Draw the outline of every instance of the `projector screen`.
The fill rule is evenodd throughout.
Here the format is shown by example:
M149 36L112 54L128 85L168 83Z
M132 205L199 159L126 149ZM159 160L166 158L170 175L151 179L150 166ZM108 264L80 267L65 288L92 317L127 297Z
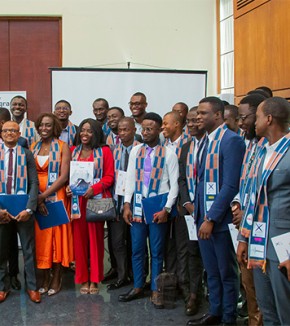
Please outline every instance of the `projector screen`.
M71 68L51 68L52 82L52 111L56 102L62 99L66 100L71 103L73 113L70 118L73 123L78 125L84 118L95 118L92 108L92 104L96 98L105 98L109 103L110 107L117 106L122 108L127 116L131 115L128 103L132 95L137 92L141 92L146 95L148 104L146 112L156 112L162 116L171 110L173 105L178 102L184 102L190 107L198 104L199 100L206 96L207 78L207 71L175 70L149 70L127 69L93 69Z

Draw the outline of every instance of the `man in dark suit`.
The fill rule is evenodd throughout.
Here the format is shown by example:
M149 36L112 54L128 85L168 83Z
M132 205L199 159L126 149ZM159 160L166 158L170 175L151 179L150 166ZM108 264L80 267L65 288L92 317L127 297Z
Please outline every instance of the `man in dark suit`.
M272 238L290 232L290 138L289 130L290 112L290 104L285 99L278 97L273 97L265 100L258 106L256 117L256 134L260 137L265 137L268 141L257 155L253 165L255 169L252 184L252 193L249 197L251 203L255 204L252 210L250 204L245 210L239 236L239 243L237 252L238 262L253 269L254 280L258 304L263 316L264 325L289 325L290 287L290 265L289 246L284 249L286 254L285 261L279 264L278 258L273 245Z
M194 180L190 180L191 175L190 170L194 168L198 149L204 140L205 133L204 129L198 129L197 120L197 107L193 107L189 111L186 118L188 130L191 136L191 140L182 146L181 154L179 160L179 172L180 174L178 182L179 186L179 196L180 214L184 220L184 215L191 215L194 219L194 185L191 190L191 182ZM189 275L189 296L188 296L185 308L185 312L187 316L195 315L198 311L198 307L201 300L201 293L203 266L198 241L194 240L189 240L188 232L186 227L187 265L187 271ZM192 156L193 160L187 159Z
M20 290L21 288L21 284L17 276L19 272L18 255L18 245L17 230L15 227L11 232L10 242L9 247L9 272L11 287L16 290ZM0 107L0 143L2 143L3 142L1 133L2 131L2 127L4 123L11 120L11 116L9 110L3 107ZM20 136L18 140L19 145L28 149L28 142L26 138Z
M27 292L31 300L36 303L41 301L39 292L37 291L35 262L34 227L33 211L35 211L37 206L38 186L38 181L35 163L32 153L28 150L16 144L20 136L19 125L15 122L9 121L3 124L2 131L2 136L4 143L0 145L1 167L1 191L2 195L26 193L30 196L25 209L20 212L17 216L12 216L9 212L2 210L0 216L0 239L1 243L0 250L0 302L4 301L9 293L10 289L10 279L7 271L8 251L11 231L15 226L20 237L23 252L26 284Z
M226 324L235 324L237 315L237 303L239 290L238 269L235 254L228 227L232 220L230 205L239 188L240 171L245 149L245 145L242 138L227 128L224 122L224 104L218 97L208 97L200 100L197 112L198 127L206 129L207 137L203 147L197 154L197 176L195 200L195 216L197 223L199 244L204 265L207 275L209 294L209 312L200 319L188 321L188 325L215 325L222 322Z

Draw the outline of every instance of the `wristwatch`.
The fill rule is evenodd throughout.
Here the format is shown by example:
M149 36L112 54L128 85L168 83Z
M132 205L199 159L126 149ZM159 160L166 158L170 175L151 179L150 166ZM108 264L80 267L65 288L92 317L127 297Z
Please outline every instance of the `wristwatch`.
M172 208L166 207L164 207L164 210L169 214L171 212Z
M31 209L27 208L26 211L28 214L32 215L33 213L33 211Z

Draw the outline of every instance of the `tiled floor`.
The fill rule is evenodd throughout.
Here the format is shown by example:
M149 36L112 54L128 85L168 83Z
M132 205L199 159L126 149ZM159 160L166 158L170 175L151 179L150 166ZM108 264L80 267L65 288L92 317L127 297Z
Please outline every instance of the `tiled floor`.
M22 326L87 326L96 325L107 326L122 325L129 326L133 325L140 326L166 325L185 326L187 321L191 319L184 314L184 303L182 299L178 299L174 309L155 310L149 299L149 291L147 297L127 303L122 303L118 302L118 295L127 292L131 286L108 292L105 284L100 284L100 291L99 295L79 295L79 286L74 286L74 273L68 269L63 276L63 282L62 291L56 295L51 297L44 295L40 304L36 304L30 301L23 288L19 291L12 290L6 301L0 304L0 326L8 326L13 325ZM207 309L207 304L205 301L198 315L193 318L200 317ZM23 273L21 273L20 278L23 285ZM238 324L243 325L242 320ZM19 260L22 261L22 255Z

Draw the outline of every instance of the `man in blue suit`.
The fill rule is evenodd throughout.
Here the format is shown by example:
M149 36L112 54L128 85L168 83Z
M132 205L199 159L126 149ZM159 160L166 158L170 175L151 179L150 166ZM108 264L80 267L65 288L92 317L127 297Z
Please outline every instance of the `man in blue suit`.
M239 188L240 171L245 150L245 145L241 137L227 128L224 122L224 103L217 97L208 97L200 100L197 112L198 127L206 129L207 135L204 145L200 147L197 154L196 173L195 217L197 223L199 244L204 265L207 275L207 279L209 291L209 312L200 319L188 321L188 325L217 325L221 323L228 325L236 324L237 313L236 309L239 290L238 269L234 250L227 224L232 223L232 216L230 205Z

